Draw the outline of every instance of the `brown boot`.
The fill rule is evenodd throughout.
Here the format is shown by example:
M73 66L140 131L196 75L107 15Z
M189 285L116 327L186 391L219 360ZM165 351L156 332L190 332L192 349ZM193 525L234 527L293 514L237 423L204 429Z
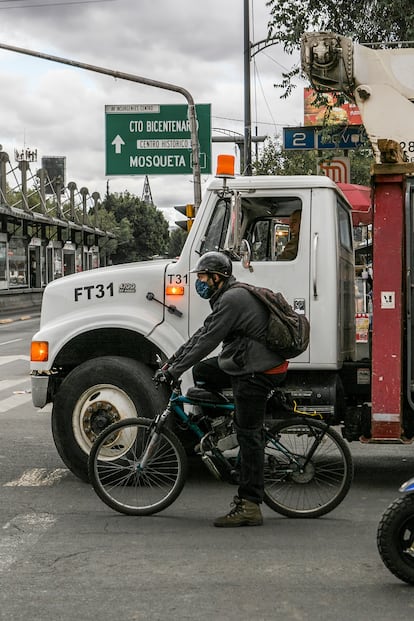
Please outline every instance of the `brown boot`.
M257 526L263 524L263 520L260 508L260 505L245 499L235 496L233 500L231 511L227 515L217 518L214 522L214 526L219 527Z

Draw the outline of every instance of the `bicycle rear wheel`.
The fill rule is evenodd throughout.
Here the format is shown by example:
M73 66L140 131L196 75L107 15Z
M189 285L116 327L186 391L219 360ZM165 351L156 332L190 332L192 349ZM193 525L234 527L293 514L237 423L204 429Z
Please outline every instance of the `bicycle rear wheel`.
M140 462L152 436L152 421L144 418L130 418L107 427L99 436L93 445L89 456L88 467L90 481L97 495L111 508L121 513L132 515L149 515L159 512L173 503L184 487L187 471L187 457L179 440L172 431L164 427L160 434L156 445L146 465L141 468Z
M319 517L333 510L344 499L350 488L353 477L353 463L349 448L341 436L324 422L312 419L298 417L288 420L280 420L268 430L265 449L265 487L264 502L271 508L282 515L300 518Z

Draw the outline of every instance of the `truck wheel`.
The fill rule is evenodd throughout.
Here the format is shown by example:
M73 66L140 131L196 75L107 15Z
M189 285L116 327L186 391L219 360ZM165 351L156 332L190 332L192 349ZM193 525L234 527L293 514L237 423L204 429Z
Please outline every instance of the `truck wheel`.
M144 364L128 358L118 357L102 357L87 361L74 369L63 381L55 398L52 413L52 434L58 452L67 467L78 477L86 482L89 482L87 462L91 446L98 435L108 425L126 418L137 417L152 418L165 407L168 396L165 390L156 388L151 379L152 371Z

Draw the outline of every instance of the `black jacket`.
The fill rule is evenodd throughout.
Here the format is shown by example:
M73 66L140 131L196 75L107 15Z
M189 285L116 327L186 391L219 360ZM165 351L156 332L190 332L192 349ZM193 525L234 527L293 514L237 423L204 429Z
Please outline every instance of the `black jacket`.
M210 304L212 311L206 318L202 327L198 329L182 347L172 357L169 371L176 379L188 369L211 353L222 342L222 350L218 358L220 368L232 376L264 371L279 365L284 361L277 353L268 349L265 344L265 338L268 319L268 309L248 291L242 288L231 288L237 282L232 275L224 284L210 299Z

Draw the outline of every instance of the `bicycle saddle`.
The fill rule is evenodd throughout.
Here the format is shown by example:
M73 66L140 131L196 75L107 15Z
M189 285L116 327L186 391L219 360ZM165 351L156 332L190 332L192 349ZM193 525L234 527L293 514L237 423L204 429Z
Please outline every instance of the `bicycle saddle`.
M193 401L215 404L221 404L232 403L232 400L227 397L223 394L219 392L213 391L208 390L208 389L196 386L192 386L187 391L186 396Z

